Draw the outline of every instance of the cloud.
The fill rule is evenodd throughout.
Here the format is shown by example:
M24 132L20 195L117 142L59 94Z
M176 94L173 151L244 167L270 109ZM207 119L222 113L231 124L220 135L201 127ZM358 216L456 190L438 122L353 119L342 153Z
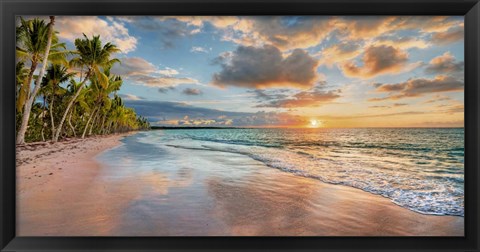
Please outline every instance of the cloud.
M442 55L434 58L430 61L428 66L425 68L426 73L433 74L437 74L458 73L463 73L464 66L464 62L458 62L450 52L446 52Z
M426 48L430 46L429 42L418 38L406 36L395 37L387 36L382 36L384 37L379 37L375 40L372 43L372 45L378 46L382 45L387 46L391 46L399 49L403 49L418 48L422 49Z
M175 90L175 87L174 86L171 86L167 87L162 87L158 88L158 92L161 93L167 93L169 91Z
M359 66L355 63L353 61L347 62L341 65L341 69L346 76L350 77L354 77L366 79L385 74L393 74L398 73L405 70L405 68L407 65L408 57L407 53L391 46L380 45L382 46L371 46L366 49L362 58L363 66Z
M453 100L450 97L441 95L436 95L430 99L425 101L424 103L428 104L429 103L433 103L442 101L446 101Z
M156 122L161 125L168 126L190 126L205 127L212 126L219 127L223 126L227 127L232 126L233 121L230 119L228 119L224 116L220 116L216 118L210 119L190 119L189 116L186 116L182 119L174 120L162 121Z
M376 87L376 91L380 93L389 93L389 96L382 98L373 98L368 101L378 101L390 99L395 100L408 97L418 97L426 94L433 93L447 92L464 91L464 82L455 78L447 76L440 75L432 79L427 79L423 78L411 79L405 82L393 84L385 84L381 85L377 84Z
M124 76L134 84L147 86L151 87L155 87L166 88L174 86L181 84L199 84L198 80L192 78L186 77L175 77L180 73L176 70L171 68L159 69L153 64L149 62L142 58L136 57L130 57L120 58L121 64L115 64L112 69L112 73L119 75Z
M167 67L167 68L161 70L157 70L157 73L168 76L178 75L180 73L177 70L170 68Z
M267 112L261 111L255 113L251 115L235 118L233 120L233 125L246 126L288 126L292 126L305 125L309 124L309 119L301 116L295 115L291 115L287 113Z
M420 32L422 34L428 34L438 32L444 32L454 27L463 26L463 21L460 17L442 16L389 16L385 17L375 16L368 16L360 17L356 16L354 17L342 17L337 19L336 26L341 33L347 38L356 40L357 39L373 38L381 36L388 35L405 30L412 30Z
M142 97L131 94L119 94L119 95L123 100L136 101L140 100L144 100L144 98Z
M361 48L360 43L353 41L343 41L345 42L338 43L331 46L322 50L318 55L321 57L320 62L330 67L334 64L343 62L355 58L361 54Z
M237 126L241 127L270 126L280 126L303 125L308 124L309 120L303 117L285 113L267 112L262 111L254 113L236 112L218 110L198 107L176 102L164 102L140 100L129 100L125 102L126 106L134 108L136 113L147 118L153 125L174 126Z
M254 47L252 46L239 46L234 52L218 57L214 63L221 66L221 71L213 75L212 84L219 86L234 86L250 88L283 87L307 88L313 86L319 78L316 69L318 65L318 61L312 57L306 52L300 49L295 49L291 54L284 58L279 49L273 46Z
M443 32L451 28L463 25L463 17L447 16L400 16L395 18L391 25L394 29L405 30L418 30L423 33Z
M455 27L443 32L438 32L433 34L431 39L433 43L440 45L444 45L456 42L464 39L464 27L462 26L458 26L460 27Z
M201 119L199 118L207 119L216 118L220 116L234 117L250 115L250 113L234 112L224 111L213 109L204 108L192 106L185 103L175 102L147 101L149 100L140 100L138 101L126 101L126 104L130 107L134 108L138 114L146 117L152 122L163 120L175 120L182 119L186 116L188 116L192 119Z
M171 16L163 19L174 19L178 21L183 22L190 27L195 27L196 34L207 24L213 25L213 27L222 31L222 40L226 41L230 41L243 46L254 46L273 45L282 50L292 50L298 48L308 48L317 45L331 33L335 29L334 22L334 18L317 16L316 17L302 16L293 17L281 16L256 16L245 17L223 16Z
M148 32L155 38L160 41L160 49L164 49L175 48L177 40L183 37L189 37L199 32L194 28L196 27L191 27L188 23L182 22L174 18L170 18L169 16L126 16L122 17L116 17L114 18L123 22L128 22L129 24Z
M199 53L208 53L211 49L210 50L206 48L198 46L193 46L190 50L190 52Z
M390 108L390 106L374 105L376 106L368 106L371 108Z
M390 16L391 17L368 16L362 17L346 17L338 18L336 25L341 33L348 38L354 40L376 37L390 32L394 28L391 24L396 20L396 17Z
M198 80L192 78L186 77L182 77L160 76L138 75L136 75L128 77L134 82L132 83L151 87L159 87L161 88L175 86L181 84L199 84Z
M125 53L131 52L135 50L138 42L136 38L130 35L128 30L123 23L109 19L105 20L95 16L60 16L56 18L55 27L59 37L67 40L73 42L75 39L83 37L83 33L89 36L96 35L100 35L101 40L105 43L110 42L114 44Z
M193 88L192 88L187 88L183 90L182 93L188 95L200 95L204 93L199 89Z
M429 121L423 122L416 124L417 126L426 127L464 127L464 120L453 120L449 121Z
M380 114L367 114L361 115L363 114L357 115L341 116L323 115L319 115L318 117L323 119L330 120L338 120L351 119L372 118L395 117L394 116L416 115L430 114L433 112L429 111L407 111L403 112L384 113Z
M266 103L261 103L255 107L264 107L285 108L308 107L316 107L332 101L340 97L339 91L325 91L314 89L315 90L304 91L296 93L292 97L280 99L272 100Z
M273 45L282 50L291 50L297 48L309 48L317 45L322 41L335 29L333 19L319 16L313 17L303 16L305 17L252 17L243 23L239 22L237 25L233 26L234 29L241 32L241 35L236 39L234 35L231 40L236 41L243 45L259 45L258 43Z
M288 95L284 93L291 91L287 89L273 90L268 90L270 91L258 89L253 89L255 90L250 90L246 92L249 93L253 93L255 96L255 98L261 101L267 101L281 99L287 98L289 96Z
M121 63L119 64L115 64L112 68L111 72L117 75L138 75L154 73L157 70L155 66L151 63L142 58L138 57L132 57L130 58L124 57L119 59Z
M236 24L240 20L238 17L234 16L168 16L166 17L161 17L161 19L175 19L182 22L186 23L189 26L198 27L202 27L206 24L204 23L209 23L215 27L218 28L225 28L232 25Z
M453 106L452 106L445 111L447 113L453 114L456 113L464 113L464 105L462 104L458 104Z
M273 45L283 51L287 51L299 48L309 48L318 45L333 36L337 36L347 40L360 40L365 41L374 39L381 36L394 34L399 31L408 30L416 31L422 34L442 33L455 28L463 28L463 20L457 17L441 16L393 16L383 17L379 16L345 17L298 16L280 16L274 17L270 16L244 17L225 16L221 17L201 16L172 16L160 18L165 21L173 19L179 22L183 22L186 26L193 28L190 32L195 34L199 32L208 24L221 31L222 40L230 41L243 46L252 46ZM397 46L401 48L410 48L414 47L423 48L429 45L427 41L411 38L408 40L399 40ZM387 46L391 42L385 41Z

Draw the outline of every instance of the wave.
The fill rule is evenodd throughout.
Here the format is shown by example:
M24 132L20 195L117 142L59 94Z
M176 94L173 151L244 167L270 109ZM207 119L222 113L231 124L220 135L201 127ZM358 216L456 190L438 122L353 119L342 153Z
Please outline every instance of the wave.
M193 147L191 142L186 145L179 143L164 144L168 147L179 148L191 150L212 151L244 155L263 163L267 166L273 168L299 176L315 179L326 183L349 186L390 199L393 203L419 213L435 215L445 215L464 216L463 178L443 176L430 176L413 173L407 169L401 167L385 168L382 163L378 164L361 160L342 160L337 158L319 157L303 151L290 151L285 149L267 148L263 146L241 145L219 142L215 145L196 142L197 146Z

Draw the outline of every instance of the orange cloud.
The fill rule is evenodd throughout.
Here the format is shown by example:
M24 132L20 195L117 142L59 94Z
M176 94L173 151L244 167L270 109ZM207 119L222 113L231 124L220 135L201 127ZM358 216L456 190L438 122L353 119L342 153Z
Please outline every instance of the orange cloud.
M432 36L432 42L440 45L444 45L456 42L464 39L464 30L463 26L458 26L460 27L455 27L443 32L434 33Z
M464 62L457 62L454 57L450 52L446 52L442 55L434 58L429 62L429 64L425 70L428 73L436 73L443 74L455 72L463 72L464 64Z
M327 37L335 28L334 24L335 20L331 18L321 17L300 17L292 27L286 26L281 17L254 17L243 23L241 22L237 25L233 27L237 31L243 32L238 41L245 45L258 45L259 42L266 44L271 44L282 50L289 50L297 48L309 48L317 45Z
M186 77L179 77L163 76L141 75L134 75L129 77L129 79L133 81L134 84L137 84L152 87L168 87L175 86L181 84L199 84L198 80L192 78Z
M327 92L319 90L314 90L312 91L303 91L298 93L294 95L290 98L286 98L269 101L270 102L262 104L255 106L258 107L292 108L301 107L313 107L320 106L324 104L332 101L340 97L339 92L337 91L329 91Z
M347 36L350 40L356 40L376 37L386 33L396 28L390 25L397 19L394 17L364 16L366 17L343 17L336 20L335 25L343 35Z
M403 98L414 97L418 97L426 94L433 93L447 92L464 91L464 82L455 78L447 76L440 75L432 79L419 78L417 79L411 79L405 82L393 84L376 84L376 91L380 93L390 93L390 95L386 97L382 98L373 98L368 101L378 101L391 99L392 100L397 100Z
M419 30L424 33L444 32L451 28L463 25L463 21L457 17L447 16L400 16L395 19L391 26L399 30Z
M128 58L124 57L126 58L120 58L121 63L119 64L115 64L112 69L112 73L116 74L117 75L133 75L148 74L152 73L156 71L156 67L151 63L142 58L138 57L134 57Z
M381 37L376 40L372 42L372 45L377 46L383 45L388 46L392 46L401 49L419 48L422 49L429 47L431 45L427 41L412 37L405 37L389 38Z
M355 42L346 41L346 42L339 43L327 48L322 50L319 54L320 58L321 56L320 62L330 67L334 64L343 62L355 58L360 55L362 51L360 49L360 44Z
M341 65L341 69L346 76L351 77L363 78L365 79L374 77L379 75L386 74L392 74L401 72L406 66L408 59L408 54L396 48L389 46L382 45L380 46L371 46L366 49L362 60L363 62L363 66L358 66L353 62L348 62Z

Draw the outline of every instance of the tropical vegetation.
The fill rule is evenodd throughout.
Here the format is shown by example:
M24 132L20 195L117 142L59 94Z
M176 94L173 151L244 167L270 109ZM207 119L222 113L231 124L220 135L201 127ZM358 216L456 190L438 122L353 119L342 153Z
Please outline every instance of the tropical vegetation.
M101 135L138 130L150 129L150 125L146 119L137 115L133 109L126 107L118 93L123 83L122 77L112 74L111 70L114 64L122 64L114 55L120 51L117 46L109 42L103 44L99 36L84 36L75 40L75 50L67 50L66 44L60 42L54 29L55 17L51 15L49 23L37 18L29 20L21 18L16 30L17 47L16 80L16 114L17 144L38 141L58 141L62 139L79 137L83 138L93 135Z

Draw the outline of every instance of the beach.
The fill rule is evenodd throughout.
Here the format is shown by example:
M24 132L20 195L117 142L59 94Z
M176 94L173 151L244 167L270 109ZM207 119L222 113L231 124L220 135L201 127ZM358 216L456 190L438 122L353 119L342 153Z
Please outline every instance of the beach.
M221 152L198 148L189 149L174 145L157 147L142 140L148 133L116 135L17 148L17 236L221 236L464 236L464 218L460 216L441 216L419 213L393 203L390 199L348 186L325 183L316 179L298 175L270 167L259 161L245 155L231 152Z

